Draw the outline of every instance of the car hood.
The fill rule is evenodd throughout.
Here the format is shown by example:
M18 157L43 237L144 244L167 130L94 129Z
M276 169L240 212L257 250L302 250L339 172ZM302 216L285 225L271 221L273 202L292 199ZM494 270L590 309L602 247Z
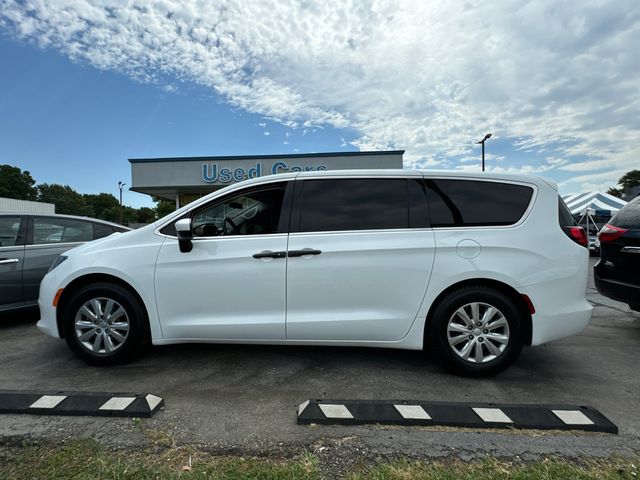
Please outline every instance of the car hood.
M71 256L84 255L120 247L125 246L129 246L144 241L143 238L153 235L153 231L156 227L154 223L138 229L125 232L117 232L105 237L85 243L64 253L67 256Z

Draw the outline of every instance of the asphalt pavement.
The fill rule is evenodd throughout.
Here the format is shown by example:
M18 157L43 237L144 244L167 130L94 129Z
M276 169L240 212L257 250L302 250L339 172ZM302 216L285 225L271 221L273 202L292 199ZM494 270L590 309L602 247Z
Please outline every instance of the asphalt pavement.
M22 441L26 439L59 441L67 438L91 436L106 443L121 446L135 446L149 441L151 431L177 444L197 444L215 451L261 453L308 450L331 453L338 447L374 455L449 456L468 458L490 454L501 456L533 456L550 454L602 456L640 451L640 317L621 304L598 295L591 282L588 296L595 306L592 322L583 333L536 348L525 348L517 363L495 378L473 379L454 376L419 352L356 348L286 347L207 345L183 345L152 348L142 359L126 366L99 368L86 365L69 351L64 343L38 333L33 315L22 314L2 317L0 324L0 389L71 390L151 393L165 398L165 406L154 418L136 423L130 419L108 419L97 417L61 417L26 415L0 415L0 442ZM354 399L414 399L438 401L592 405L620 427L620 435L551 432L479 431L431 427L333 426L305 426L296 424L296 407L305 400L327 398Z

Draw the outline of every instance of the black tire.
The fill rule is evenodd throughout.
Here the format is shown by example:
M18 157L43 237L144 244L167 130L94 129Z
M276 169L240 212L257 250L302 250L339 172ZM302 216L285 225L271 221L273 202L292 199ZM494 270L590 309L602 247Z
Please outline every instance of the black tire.
M149 324L146 310L138 297L125 288L116 284L108 283L97 283L83 287L73 294L65 306L62 315L62 323L65 340L72 351L89 364L99 366L106 366L126 363L139 356L150 343ZM75 321L77 313L85 303L96 298L104 298L114 300L124 309L128 318L129 329L125 339L118 348L109 353L95 353L83 345L76 334Z
M426 344L435 358L451 371L467 376L479 377L495 375L510 366L518 357L522 349L524 342L523 328L525 320L523 314L518 307L510 298L499 291L488 287L478 286L471 286L461 288L450 293L437 304L426 332ZM497 308L504 317L508 325L509 332L508 341L502 352L495 358L482 363L476 363L471 360L466 360L456 353L449 343L447 328L450 320L456 311L463 306L475 302L486 304ZM485 343L484 347L480 347L483 352L489 353ZM468 334L473 335L473 331Z

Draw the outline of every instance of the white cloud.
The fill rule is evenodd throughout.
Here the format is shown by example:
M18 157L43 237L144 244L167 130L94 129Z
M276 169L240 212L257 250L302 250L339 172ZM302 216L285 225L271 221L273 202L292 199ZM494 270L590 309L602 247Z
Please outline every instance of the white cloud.
M0 23L15 35L103 69L120 71L142 81L176 84L188 80L210 87L233 105L305 132L325 126L348 127L360 135L352 143L360 149L404 148L407 166L473 167L474 142L489 130L504 140L511 140L519 154L547 152L547 161L511 165L509 157L490 167L497 171L551 172L559 176L593 171L615 183L619 172L638 167L640 127L640 3L636 0L582 0L578 9L573 2L496 0L489 6L480 0L429 2L418 0L328 0L324 2L287 0L238 1L174 0L94 0L0 0ZM562 182L577 184L580 176Z

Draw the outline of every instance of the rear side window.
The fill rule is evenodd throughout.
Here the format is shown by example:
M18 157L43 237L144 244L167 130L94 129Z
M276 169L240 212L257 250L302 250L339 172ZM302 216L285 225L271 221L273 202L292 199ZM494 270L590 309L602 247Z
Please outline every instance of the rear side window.
M97 239L105 237L110 235L114 232L114 228L108 225L98 223L94 223L93 226L94 239Z
M338 179L306 180L302 182L303 189L300 204L300 231L314 232L321 231L370 230L383 229L409 228L409 191L407 179L379 179L363 178L361 179Z
M618 227L630 229L640 229L640 197L637 197L625 206L610 220L609 224Z
M456 180L441 179L437 180L426 180L427 191L432 227L483 226L503 226L515 224L522 218L531 200L533 189L530 187L505 183L470 180Z

